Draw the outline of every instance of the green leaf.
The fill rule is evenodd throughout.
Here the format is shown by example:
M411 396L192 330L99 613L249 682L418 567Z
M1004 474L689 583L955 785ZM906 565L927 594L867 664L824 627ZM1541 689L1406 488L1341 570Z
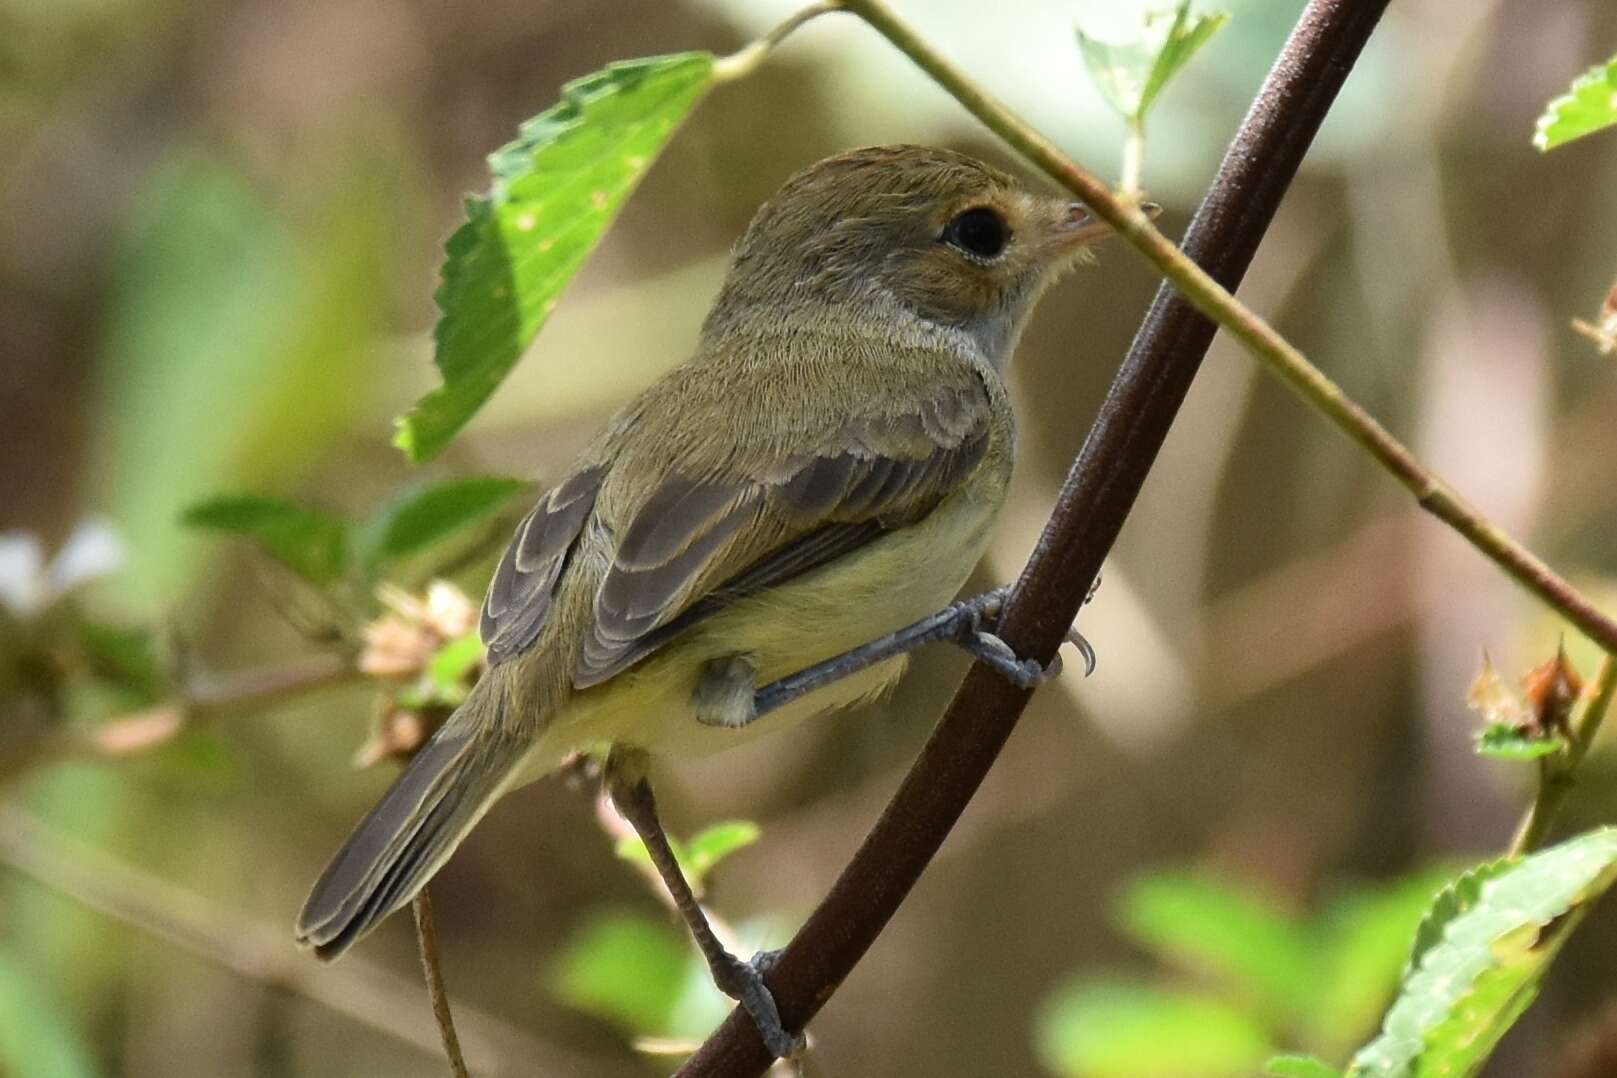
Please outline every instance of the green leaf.
M436 454L492 394L541 327L560 294L681 121L713 81L714 56L705 52L687 52L614 64L565 86L560 103L523 124L518 138L488 159L494 180L490 195L466 201L467 221L448 239L442 284L436 296L442 315L436 328L436 363L444 380L399 421L394 442L418 463Z
M1617 828L1603 828L1519 860L1484 866L1460 880L1434 902L1433 912L1418 932L1412 967L1385 1019L1381 1035L1356 1055L1348 1075L1383 1078L1466 1078L1479 1072L1500 1038L1533 1000L1547 967L1592 902L1617 879Z
M82 619L77 626L78 637L92 673L130 693L135 706L154 703L165 694L169 680L152 633L145 628L116 626Z
M1481 895L1483 885L1512 867L1513 862L1506 858L1478 865L1468 870L1438 891L1415 929L1409 955L1399 980L1407 981L1416 971L1429 950L1441 940L1448 927L1455 919L1475 906Z
M575 936L552 966L548 979L551 991L571 1006L613 1022L633 1034L657 1034L666 1031L673 1008L683 991L689 950L684 939L668 927L635 914L614 911L595 917Z
M754 822L746 820L731 820L709 826L687 841L685 852L690 873L699 881L703 881L718 863L731 854L756 842L761 837L761 828Z
M91 1078L97 1073L84 1040L62 1012L46 989L49 981L21 968L19 960L7 951L0 951L0 1073L37 1078Z
M669 835L668 840L687 882L698 895L704 890L707 877L718 863L728 855L758 840L762 832L757 824L745 819L720 822L707 828L686 842ZM615 854L625 861L648 868L654 867L649 854L639 836L628 835L616 841Z
M619 859L644 869L655 870L654 864L643 842L637 835L628 834L619 838L614 844L614 853ZM697 880L693 880L686 864L687 856L682 842L673 835L667 835L668 842L674 854L694 892L700 897L700 888Z
M1572 83L1568 93L1551 101L1536 123L1533 143L1542 153L1617 122L1617 55L1605 64L1591 68Z
M427 678L435 690L439 702L454 706L463 701L468 690L469 675L483 657L483 646L478 632L474 630L439 647L429 661L426 670Z
M1168 992L1149 987L1116 983L1074 985L1058 994L1044 1010L1038 1023L1037 1042L1040 1055L1053 1071L1074 1078L1248 1078L1273 1051L1266 1034L1255 1018L1218 1000L1189 993Z
M1340 1071L1312 1057L1295 1055L1285 1055L1271 1058L1265 1066L1265 1074L1279 1078L1343 1078Z
M1318 944L1321 954L1321 985L1303 1026L1302 1042L1328 1056L1345 1055L1364 1040L1391 1001L1409 960L1411 941L1438 892L1455 875L1452 868L1429 870L1382 885L1353 892L1336 901L1319 920Z
M188 526L224 532L253 539L267 554L318 587L328 584L342 576L348 564L349 524L338 516L275 498L246 495L221 497L195 504L184 511L181 521Z
M1097 40L1079 28L1077 37L1084 64L1100 93L1123 118L1141 124L1161 91L1202 46L1229 20L1228 12L1190 16L1190 0L1183 0L1174 10L1148 13L1139 40L1114 44Z
M1300 926L1244 891L1219 882L1180 872L1161 872L1136 879L1123 894L1119 911L1121 926L1140 943L1173 962L1197 971L1214 974L1257 996L1269 1012L1292 1018L1306 1013L1319 977L1309 936Z
M1554 754L1565 746L1564 740L1555 736L1539 737L1506 723L1494 723L1486 727L1477 734L1475 745L1478 754L1495 758L1517 760L1530 760Z
M523 480L494 476L475 476L433 484L406 493L381 510L367 523L361 543L364 561L371 566L416 554L461 529L495 514L529 486Z

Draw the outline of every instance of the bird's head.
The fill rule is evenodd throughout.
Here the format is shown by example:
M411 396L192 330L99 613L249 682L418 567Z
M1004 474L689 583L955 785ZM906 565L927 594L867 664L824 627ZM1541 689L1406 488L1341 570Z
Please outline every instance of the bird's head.
M837 323L846 318L880 319L894 314L949 331L969 341L993 364L1001 366L1036 298L1055 277L1079 260L1088 246L1110 232L1079 203L1041 192L982 162L954 152L912 145L860 149L821 161L793 177L760 209L737 248L725 288L704 332L711 336L732 328L740 312L777 318L799 311Z

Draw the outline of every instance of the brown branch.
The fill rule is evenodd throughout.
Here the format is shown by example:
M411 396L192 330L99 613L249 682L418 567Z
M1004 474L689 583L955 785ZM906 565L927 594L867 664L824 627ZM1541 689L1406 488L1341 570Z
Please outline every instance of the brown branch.
M1158 294L1064 486L1058 504L1009 601L999 631L1019 654L1046 660L1053 656L1141 488L1213 336L1216 327L1165 283ZM800 1028L823 1006L892 917L982 782L1030 696L979 665L972 670L896 794L832 889L789 945L767 979L789 1028ZM1315 133L1386 6L1388 0L1311 0L1226 155L1218 177L1187 232L1184 250L1226 289L1237 286ZM677 1073L684 1076L759 1076L771 1062L746 1014L735 1011Z
M428 890L424 887L411 903L428 996L450 1070L454 1078L470 1078L455 1027L440 961L436 924Z
M52 757L119 756L144 751L168 741L190 727L229 712L264 707L334 686L359 680L364 677L350 654L320 653L287 664L190 680L173 698L142 711L115 716L85 732L73 734L53 750Z

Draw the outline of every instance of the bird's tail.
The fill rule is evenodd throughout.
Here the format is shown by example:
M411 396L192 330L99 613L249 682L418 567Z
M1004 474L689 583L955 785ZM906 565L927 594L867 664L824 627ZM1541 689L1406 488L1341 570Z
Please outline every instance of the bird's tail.
M359 823L314 886L297 921L297 939L323 959L332 960L419 892L499 795L533 743L506 730L500 714L504 696L495 677L485 675L458 710L422 748L373 809Z

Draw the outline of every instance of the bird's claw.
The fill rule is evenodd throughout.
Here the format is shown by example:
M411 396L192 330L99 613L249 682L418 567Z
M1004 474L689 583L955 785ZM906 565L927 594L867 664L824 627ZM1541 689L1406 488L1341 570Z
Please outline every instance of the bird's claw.
M800 1035L795 1037L785 1030L774 998L763 978L778 962L780 951L767 951L756 954L749 963L730 956L729 964L713 970L715 984L727 995L736 1000L752 1019L767 1049L777 1058L793 1058L803 1050L806 1040Z
M981 596L966 607L969 613L959 642L966 651L998 672L1020 688L1031 689L1059 675L1064 667L1058 652L1048 665L1042 665L1035 660L1021 658L1005 641L983 625L996 623L1010 589L1003 585ZM1084 660L1086 677L1093 674L1097 664L1097 656L1094 648L1073 625L1063 638L1075 647ZM1084 602L1089 602L1098 583L1098 578Z

